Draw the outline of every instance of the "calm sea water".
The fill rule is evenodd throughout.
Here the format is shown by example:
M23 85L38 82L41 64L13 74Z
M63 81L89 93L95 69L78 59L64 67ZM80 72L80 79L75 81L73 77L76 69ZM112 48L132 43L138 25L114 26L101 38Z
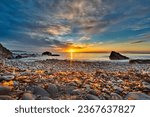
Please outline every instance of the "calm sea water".
M73 54L69 53L60 53L59 52L60 56L40 56L40 55L37 57L35 57L25 58L21 60L26 60L30 61L39 60L54 59L65 60L69 60L73 59L71 60L86 61L110 61L109 58L110 53L71 53ZM132 59L150 59L150 54L128 54L127 53L123 54L123 55L127 56Z

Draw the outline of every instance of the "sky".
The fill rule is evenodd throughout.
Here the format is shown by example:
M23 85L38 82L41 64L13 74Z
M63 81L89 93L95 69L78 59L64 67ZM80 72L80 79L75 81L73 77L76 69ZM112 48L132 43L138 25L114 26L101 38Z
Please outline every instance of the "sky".
M3 45L12 50L40 51L46 51L64 52L68 51L72 49L77 52L103 52L116 51L125 52L146 53L150 53L150 0L0 0L0 41Z

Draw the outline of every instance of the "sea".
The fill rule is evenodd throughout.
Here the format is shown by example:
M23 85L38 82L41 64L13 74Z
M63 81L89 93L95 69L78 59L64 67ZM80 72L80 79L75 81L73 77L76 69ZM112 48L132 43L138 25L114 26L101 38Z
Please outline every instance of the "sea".
M68 53L62 52L64 53L55 53L53 54L58 54L61 56L42 56L41 53L37 53L36 56L37 57L33 57L23 58L19 60L27 61L31 61L44 60L51 59L66 60L82 61L112 61L109 58L110 53ZM121 53L122 54L125 56L129 57L131 59L150 59L150 54L141 54ZM23 54L30 54L33 52L25 52ZM19 51L20 52L14 53L17 54L21 54L23 53ZM129 60L121 60L121 62L124 62Z

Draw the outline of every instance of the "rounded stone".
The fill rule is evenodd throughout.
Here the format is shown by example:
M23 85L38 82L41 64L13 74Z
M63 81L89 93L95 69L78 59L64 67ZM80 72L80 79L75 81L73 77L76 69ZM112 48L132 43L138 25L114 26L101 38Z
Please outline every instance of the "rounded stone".
M24 93L22 97L22 100L34 100L34 95L31 93Z
M137 92L130 92L126 95L125 99L130 100L150 100L150 96L143 93Z
M45 96L49 97L50 96L48 92L44 89L40 87L36 86L35 88L34 86L33 93L35 95Z
M57 93L58 93L58 89L56 85L54 84L49 84L48 88L47 89L47 90L50 95L50 97L56 97Z
M0 86L0 95L6 95L10 94L12 88L7 86Z

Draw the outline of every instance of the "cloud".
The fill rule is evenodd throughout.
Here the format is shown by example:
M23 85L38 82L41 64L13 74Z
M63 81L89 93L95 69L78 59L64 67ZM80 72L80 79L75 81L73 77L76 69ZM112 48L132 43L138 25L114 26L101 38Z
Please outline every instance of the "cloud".
M131 44L136 44L146 42L145 40L141 40L137 41L131 42Z
M71 31L71 27L70 26L58 25L53 25L55 26L51 26L46 29L46 32L50 34L51 35L56 36L69 34Z
M8 45L10 46L12 40L16 42L13 47L18 44L27 46L48 47L54 48L57 47L63 48L73 46L72 43L76 43L83 42L83 43L89 41L92 43L97 42L102 42L106 40L109 42L113 39L111 35L118 35L125 41L126 38L123 39L121 34L119 35L121 30L127 32L133 31L134 34L130 35L129 34L125 35L132 39L138 35L137 31L141 31L142 34L149 30L150 22L149 18L150 14L150 6L149 8L150 1L146 0L140 1L142 0L1 0L0 5L0 26L1 30L0 31L0 41L9 43ZM132 44L138 43L142 43L142 40L149 37L142 36L144 39L138 38L133 40ZM102 34L107 38L100 38ZM93 37L98 34L98 39ZM71 44L67 42L70 40Z

